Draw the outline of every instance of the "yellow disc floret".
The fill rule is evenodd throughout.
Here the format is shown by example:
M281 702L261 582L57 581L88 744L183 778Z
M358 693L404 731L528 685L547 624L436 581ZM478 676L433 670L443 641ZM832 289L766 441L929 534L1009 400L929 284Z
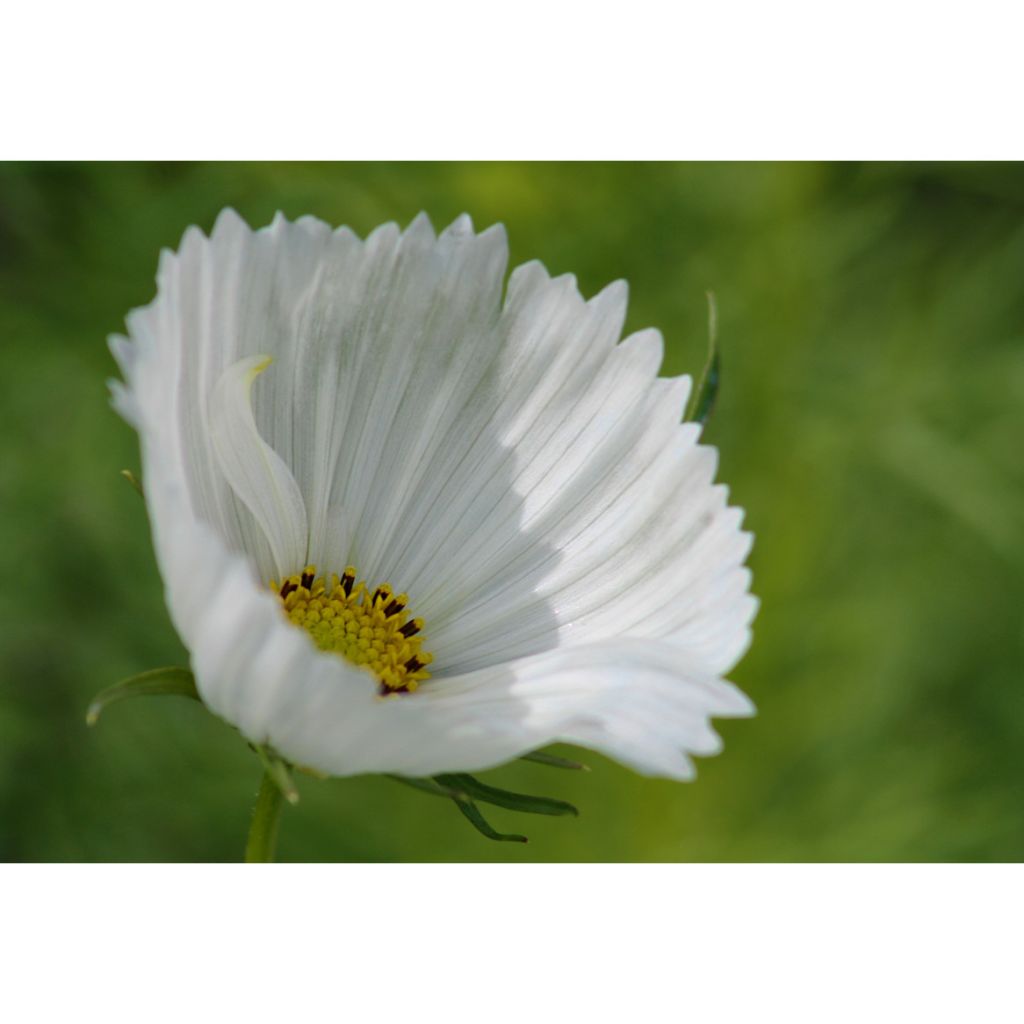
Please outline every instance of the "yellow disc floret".
M320 649L341 655L354 664L368 669L378 678L382 695L412 693L430 674L426 669L433 657L422 649L422 619L410 618L406 608L407 594L394 595L390 584L381 584L372 590L362 581L356 580L356 568L349 566L341 577L331 574L329 584L316 575L315 566L307 566L303 571L288 577L280 584L272 579L269 585L277 594L290 621L306 630Z

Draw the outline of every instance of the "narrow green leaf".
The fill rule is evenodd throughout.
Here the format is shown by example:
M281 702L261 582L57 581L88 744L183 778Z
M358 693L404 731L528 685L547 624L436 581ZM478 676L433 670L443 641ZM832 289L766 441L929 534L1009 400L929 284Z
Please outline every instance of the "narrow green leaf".
M579 810L570 803L550 798L520 794L500 789L482 783L469 774L450 774L437 776L435 780L442 785L463 791L473 799L525 813L559 816L564 815L578 816Z
M299 802L299 794L291 774L290 765L272 751L266 747L255 745L253 747L263 764L267 776L277 787L281 794L293 806Z
M708 309L708 357L699 383L695 390L687 419L705 425L713 411L719 388L721 368L718 344L718 323L717 308L714 293L709 291L707 295Z
M133 487L140 496L144 498L144 491L141 483L132 471L128 469L124 469L120 471L120 475Z
M125 699L140 696L169 695L178 695L200 700L192 673L187 669L176 667L168 667L145 672L112 685L97 694L89 706L86 716L86 721L89 726L94 726L100 715L109 705Z
M458 789L443 785L431 779L408 777L389 773L386 777L403 784L432 795L452 799L459 803L469 801L468 794Z
M472 801L461 802L455 801L456 805L461 812L480 833L489 839L502 842L509 842L528 843L527 836L515 834L505 834L497 832L486 820Z
M589 772L591 769L585 764L556 756L540 751L535 751L521 756L519 759L533 762L553 767Z

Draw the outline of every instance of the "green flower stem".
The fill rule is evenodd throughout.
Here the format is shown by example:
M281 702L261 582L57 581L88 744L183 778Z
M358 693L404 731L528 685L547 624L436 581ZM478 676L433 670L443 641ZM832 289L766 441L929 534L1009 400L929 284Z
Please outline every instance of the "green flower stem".
M251 822L245 854L245 862L250 863L272 862L275 856L283 798L280 788L267 771L262 777Z

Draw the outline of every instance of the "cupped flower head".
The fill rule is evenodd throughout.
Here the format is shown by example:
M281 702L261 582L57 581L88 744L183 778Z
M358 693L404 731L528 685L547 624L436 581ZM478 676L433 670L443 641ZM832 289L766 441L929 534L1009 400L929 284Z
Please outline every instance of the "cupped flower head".
M403 232L388 223L365 238L307 217L253 231L230 209L221 214L210 237L189 228L178 251L160 256L157 299L127 317L129 336L111 339L125 382L113 384L115 405L140 434L146 500L171 617L189 651L200 695L214 712L292 762L336 775L383 771L413 776L487 768L557 740L596 749L644 773L685 779L693 774L690 754L711 754L721 746L709 718L750 714L748 698L722 679L747 647L755 605L744 563L751 541L723 486L713 484L717 452L698 443L699 426L681 422L691 380L659 378L662 337L647 329L620 341L628 292L620 281L584 302L571 275L552 279L536 261L517 268L504 288L508 243L500 225L477 234L465 215L438 236L422 215Z

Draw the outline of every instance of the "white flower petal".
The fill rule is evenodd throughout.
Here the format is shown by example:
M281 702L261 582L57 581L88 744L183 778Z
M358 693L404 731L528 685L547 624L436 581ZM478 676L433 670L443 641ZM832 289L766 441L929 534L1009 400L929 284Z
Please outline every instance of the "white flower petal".
M447 770L479 771L551 742L562 741L586 746L623 761L642 773L682 779L694 774L687 753L705 755L717 752L721 742L708 722L709 716L732 717L752 714L752 705L737 689L687 661L679 650L667 645L633 640L591 645L581 649L553 651L425 687L414 700L390 699L375 704L347 703L344 754L334 746L335 734L324 723L332 717L321 704L322 715L297 715L289 732L275 737L280 749L306 750L331 771L394 771L416 776Z
M640 374L648 385L658 362L643 345L615 348L625 314L625 287L613 284L588 304L583 302L571 277L553 280L535 263L513 273L499 329L503 345L490 376L481 389L481 400L466 408L440 449L436 461L424 471L423 505L402 525L411 539L396 538L395 551L403 557L394 569L444 647L446 630L488 597L488 589L506 581L501 568L514 561L524 572L554 555L539 536L524 529L528 483L519 480L540 462L550 466L567 448L580 430L571 418L581 404L596 411L603 400L616 400L621 411L640 393L631 383L634 366L649 361L648 371ZM550 630L557 625L548 608L546 618ZM452 654L457 666L458 648L452 643Z
M162 254L156 302L128 317L132 343L111 341L127 385L114 387L116 407L140 430L147 502L172 617L187 646L203 699L253 741L270 743L289 759L338 775L380 770L417 774L487 767L557 739L591 746L646 772L684 779L693 772L688 756L718 749L709 716L751 713L749 702L721 678L745 649L755 608L743 562L750 542L714 477L714 451L697 446L697 427L679 424L690 382L657 379L662 339L646 330L620 343L627 293L620 282L585 303L571 277L551 279L538 263L516 269L500 304L507 247L501 228L475 235L467 217L437 236L424 216L403 232L387 224L364 240L310 218L253 232L230 210L221 215L209 240L190 228L177 254ZM309 636L286 621L265 580L299 570L308 560L331 572L353 562L365 578L409 592L412 613L425 619L434 676L413 696L381 698L371 674L316 649ZM274 369L247 393L262 353L274 357Z
M253 415L250 399L253 382L271 363L271 357L253 356L238 361L223 371L210 396L210 439L220 468L235 492L252 514L261 528L273 556L277 577L283 578L305 563L307 555L307 527L305 507L301 493L288 467L280 457L259 435Z

